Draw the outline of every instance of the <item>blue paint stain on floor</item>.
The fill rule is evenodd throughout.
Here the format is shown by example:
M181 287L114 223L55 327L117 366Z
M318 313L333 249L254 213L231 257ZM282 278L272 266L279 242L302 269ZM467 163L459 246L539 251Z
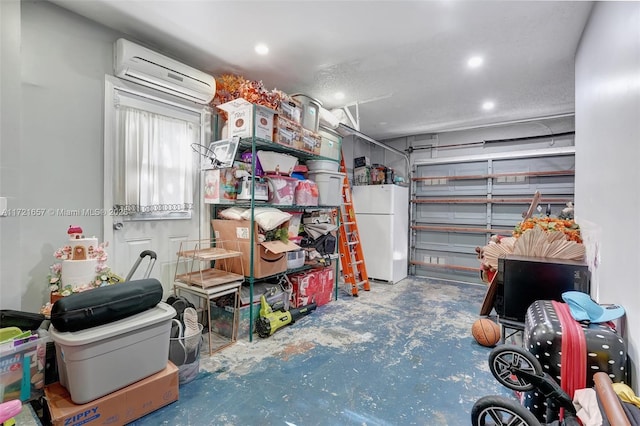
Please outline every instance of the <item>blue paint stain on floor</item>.
M242 340L212 356L204 355L201 360L201 372L194 381L180 386L180 400L131 423L137 425L352 425L380 426L393 425L470 425L470 412L475 401L485 395L501 395L513 398L513 394L498 384L488 369L487 359L491 349L478 345L470 334L471 326L476 319L486 290L485 286L419 278L408 278L394 285L374 283L370 292L361 291L356 299L341 292L338 300L319 308L310 315L264 339Z

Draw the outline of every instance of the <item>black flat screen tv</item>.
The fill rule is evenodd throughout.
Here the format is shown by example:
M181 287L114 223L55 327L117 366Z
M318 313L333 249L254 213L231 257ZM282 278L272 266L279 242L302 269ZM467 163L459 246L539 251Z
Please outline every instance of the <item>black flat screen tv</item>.
M585 263L576 261L509 255L498 259L498 271L496 277L497 289L494 307L498 316L507 320L524 323L527 309L535 300L551 300L562 301L561 294L567 291L579 291L590 294L590 271Z

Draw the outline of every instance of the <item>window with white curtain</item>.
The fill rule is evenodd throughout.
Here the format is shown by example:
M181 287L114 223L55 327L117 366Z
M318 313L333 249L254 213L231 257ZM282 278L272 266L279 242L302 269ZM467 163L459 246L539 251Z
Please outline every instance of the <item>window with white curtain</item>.
M116 203L115 208L123 214L124 218L131 220L181 218L186 219L190 218L194 200L194 170L197 159L190 145L200 142L200 115L191 111L141 98L129 93L119 93L118 98L116 120L116 140L115 183L114 194Z

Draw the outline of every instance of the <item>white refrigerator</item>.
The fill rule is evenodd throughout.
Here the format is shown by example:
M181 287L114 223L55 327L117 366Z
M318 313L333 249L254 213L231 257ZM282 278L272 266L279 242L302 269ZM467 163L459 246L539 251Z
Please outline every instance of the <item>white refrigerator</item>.
M352 186L352 191L354 208L367 271L369 278L388 282L394 284L406 277L408 268L409 188L400 186L383 184L385 185Z

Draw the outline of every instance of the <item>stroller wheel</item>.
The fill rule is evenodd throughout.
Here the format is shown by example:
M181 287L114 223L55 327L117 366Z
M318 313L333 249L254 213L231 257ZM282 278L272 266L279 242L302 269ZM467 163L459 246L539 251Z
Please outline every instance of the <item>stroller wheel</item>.
M521 347L513 345L500 345L490 352L489 359L489 367L496 380L506 387L516 391L527 391L531 390L535 387L524 378L516 375L516 371L524 371L533 375L539 375L543 374L541 365L537 359L530 353Z
M542 426L534 415L527 409L518 403L514 401L501 396L486 396L479 399L472 408L471 414L472 426L499 426L503 425L516 426Z

